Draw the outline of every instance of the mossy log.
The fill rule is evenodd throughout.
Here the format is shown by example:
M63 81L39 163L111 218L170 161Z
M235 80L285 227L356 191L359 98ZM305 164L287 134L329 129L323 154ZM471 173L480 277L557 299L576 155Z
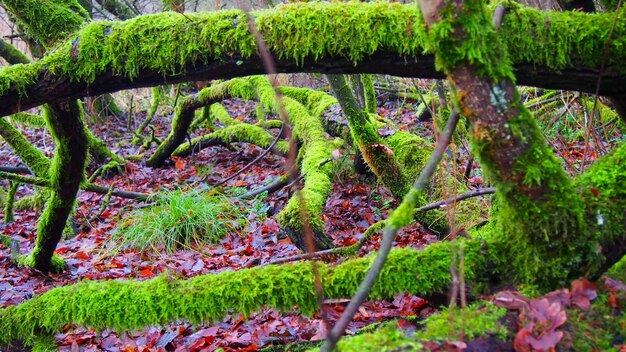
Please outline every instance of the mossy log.
M269 147L274 138L269 132L258 126L245 123L241 123L222 128L212 133L191 139L190 141L179 146L171 155L183 157L199 151L210 146L229 146L235 142L242 142L254 144L262 148ZM285 141L279 141L272 151L278 155L287 156L289 149L289 143Z
M98 21L87 25L40 61L25 66L0 69L0 115L10 114L48 102L99 94L125 89L194 80L206 80L263 73L264 69L257 52L254 38L248 29L245 13L234 10L182 15L171 13L142 16L123 22ZM252 13L260 33L275 57L277 72L380 73L409 77L440 78L441 74L435 71L432 56L424 55L426 39L422 26L413 24L422 22L420 13L414 6L389 3L297 3ZM626 20L620 16L607 55L603 55L604 42L614 18L612 13L598 14L544 12L517 5L504 19L498 37L510 52L510 60L515 63L517 83L527 85L595 92L598 72L602 58L607 58L600 95L624 94L626 78L622 64L625 60L624 46L626 27L622 22ZM310 31L314 27L325 28L318 32Z
M379 150L383 152L391 151L394 162L399 163L402 179L387 173L386 178L378 178L382 183L391 189L386 181L390 178L400 192L395 193L398 198L404 196L405 191L410 185L409 180L416 179L434 149L431 143L418 135L396 129L392 124L375 115L366 115L359 120L366 119L365 122L373 133L369 132L372 139L373 134L378 137L377 130L382 128L390 129L395 132L384 138L380 138L379 142L373 144L383 145L389 150ZM321 120L328 134L351 141L353 132L350 127L347 117L340 112L330 112L332 108L338 104L338 100L330 94L306 88L288 87L281 87L280 90L283 94L300 102L315 116ZM455 226L467 229L485 220L481 215L484 207L480 199L473 199L459 204L453 204L455 220ZM430 195L428 200L436 200L447 198L448 194L444 193L455 189L460 193L467 191L466 185L459 183L451 173L444 172L443 177L431 191L430 187L426 193ZM417 219L432 230L439 233L446 233L450 230L448 220L444 211L436 211L429 214L419 214ZM372 168L376 168L376 164Z
M314 276L311 262L277 265L197 276L184 280L171 278L164 274L155 279L144 281L87 281L53 289L19 305L0 310L0 345L9 344L17 340L26 340L35 335L53 334L72 324L100 329L137 330L147 326L162 325L175 320L186 320L196 323L218 320L227 314L239 313L247 315L265 306L288 312L297 306L302 313L309 314L319 309L314 286ZM433 245L423 251L408 249L396 249L390 254L389 261L371 294L371 298L390 298L401 292L409 292L425 296L445 290L451 279L448 268L455 245L448 242ZM373 256L351 259L335 267L319 263L317 269L324 285L324 296L330 298L344 298L352 295L367 271ZM480 246L468 245L465 250L468 258L479 256ZM467 267L466 274L473 276L472 267Z
M17 64L26 64L30 62L30 59L23 53L12 45L3 40L0 40L0 56L7 61L10 65Z

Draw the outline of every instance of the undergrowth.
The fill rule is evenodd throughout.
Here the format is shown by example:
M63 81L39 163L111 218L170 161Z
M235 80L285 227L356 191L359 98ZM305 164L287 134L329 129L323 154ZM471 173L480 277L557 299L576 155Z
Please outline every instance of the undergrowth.
M140 249L152 249L159 250L163 248L169 252L182 248L190 248L194 245L200 246L210 243L214 243L229 233L236 232L245 226L246 218L244 208L234 199L212 191L207 192L174 190L167 192L160 197L153 206L134 210L129 216L122 220L119 226L112 234L112 238L119 246Z

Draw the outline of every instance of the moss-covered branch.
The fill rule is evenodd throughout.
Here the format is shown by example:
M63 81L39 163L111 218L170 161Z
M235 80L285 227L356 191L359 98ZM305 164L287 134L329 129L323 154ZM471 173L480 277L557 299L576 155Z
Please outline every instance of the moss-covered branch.
M20 158L28 167L33 173L39 177L47 177L51 162L41 151L34 146L14 127L4 118L0 118L0 135L11 147Z
M210 105L232 95L252 98L254 94L253 89L247 81L242 79L233 79L204 89L197 94L186 97L180 100L175 109L171 130L167 137L159 146L155 152L146 162L146 166L156 167L160 167L184 141L186 136L195 116L195 110L201 107Z
M232 143L237 142L244 142L254 144L262 148L268 147L274 138L270 133L260 127L245 123L225 127L212 133L191 139L190 142L184 143L175 150L172 155L180 157L190 155L210 146L218 146L216 145L228 146ZM289 148L288 142L280 140L272 151L280 155L287 155Z
M7 61L10 65L17 64L26 64L30 62L27 56L17 49L12 45L3 40L0 40L0 56Z
M264 71L244 14L238 11L224 11L183 15L172 13L142 16L123 22L100 21L87 25L77 34L39 62L22 67L0 69L0 116L48 102L135 87L173 83L193 79L204 80L260 73ZM420 23L421 16L414 6L385 3L298 3L253 13L258 28L272 52L277 56L276 69L280 72L372 72L425 78L442 77L433 70L432 57L424 56L425 39ZM501 28L503 44L512 52L510 58L517 66L518 83L554 88L594 91L605 38L613 18L612 14L547 13L517 6L514 14L507 15ZM610 48L601 94L616 94L624 92L623 51L626 27L620 17Z
M53 289L22 304L0 310L0 345L26 339L38 334L53 334L72 324L101 329L110 328L119 331L140 329L146 326L160 325L176 320L188 320L193 323L212 321L222 318L226 314L238 313L249 314L265 306L287 311L296 306L306 314L319 309L313 284L314 280L311 263L305 262L279 266L269 266L197 276L186 280L175 279L164 275L150 281L110 281L96 282L88 281ZM445 290L450 281L449 267L451 260L451 252L455 246L448 242L433 245L423 251L400 249L391 252L388 263L371 293L370 298L390 298L401 291L425 296ZM318 263L318 271L324 285L324 296L330 298L343 298L352 296L374 258L370 257L348 260L335 268ZM466 246L466 257L473 259L479 254L478 246ZM466 272L470 277L474 274L471 265L466 264Z

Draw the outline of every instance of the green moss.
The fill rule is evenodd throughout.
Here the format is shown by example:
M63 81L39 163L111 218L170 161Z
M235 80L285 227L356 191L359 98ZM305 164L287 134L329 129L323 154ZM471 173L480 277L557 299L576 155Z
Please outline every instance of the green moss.
M242 123L237 123L218 130L212 133L191 139L191 141L180 146L172 153L175 156L185 156L206 146L219 144L228 145L235 142L245 142L254 144L262 148L267 148L271 144L275 137L259 126ZM285 141L279 141L275 147L278 152L286 156L289 149L289 143Z
M214 60L249 57L256 53L255 39L248 31L245 15L241 11L228 10L220 12L188 14L166 13L142 16L123 22L99 21L86 25L72 38L47 55L43 60L23 67L7 67L0 70L0 93L10 88L24 93L24 88L39 78L44 71L64 75L73 81L91 83L99 76L108 71L133 79L143 70L152 70L164 75L171 75L183 72L189 65L199 65ZM421 54L426 47L421 15L414 5L403 5L395 3L374 2L370 3L294 3L252 13L258 27L270 49L280 57L299 60L335 56L348 58L355 63L375 52L387 51L408 56ZM596 14L543 12L509 4L511 15L505 17L497 37L491 28L484 34L481 27L469 26L473 30L482 32L464 47L458 47L456 42L446 39L446 34L453 22L441 26L437 32L442 41L430 40L431 45L443 49L452 60L493 60L485 55L485 47L500 41L509 50L512 62L545 65L554 70L576 65L580 68L599 68L605 38L613 20L612 14ZM609 50L607 70L623 71L625 27L620 16ZM481 6L479 10L487 17L491 17Z
M514 79L511 68L511 64L502 48L500 37L491 25L491 16L488 12L484 1L465 1L463 5L463 9L458 11L455 3L449 3L437 10L440 20L429 28L429 38L427 42L427 49L437 54L436 61L436 68L445 72L450 72L460 64L469 64L475 67L479 76L492 78L497 82L503 79ZM420 23L424 23L420 18Z
M623 281L621 282L626 282L626 257L625 255L622 259L615 264L607 271L607 275L613 279Z
M361 152L364 159L372 171L385 186L390 189L396 197L401 197L408 191L409 185L406 178L392 152L384 143L378 134L373 121L367 112L361 109L356 100L355 96L342 75L329 75L328 79L334 94L347 118L351 133L355 144Z
M626 322L626 318L623 313L616 316L611 310L608 300L608 295L604 294L599 296L593 303L590 309L585 311L571 309L567 310L567 320L563 328L566 331L571 335L572 346L572 350L579 351L619 351L615 342L624 337L624 325ZM622 295L621 300L625 298Z
M13 121L27 126L39 128L45 127L46 125L45 119L40 115L22 112L15 114L8 117Z
M364 89L365 105L366 111L369 113L376 113L377 104L376 95L372 78L372 75L367 74L363 74L359 76Z
M626 144L622 144L611 153L598 160L582 175L576 181L576 185L581 191L583 196L585 209L584 221L587 226L587 236L598 239L603 248L608 249L618 245L624 240L624 225L626 221L626 162Z
M9 184L9 188L6 197L4 212L5 214L5 220L4 218L5 223L14 222L14 209L15 201L17 190L19 183L10 181Z
M3 5L10 11L12 15L26 31L28 35L42 42L45 46L50 47L55 43L65 38L70 34L78 30L84 22L91 18L84 8L80 6L76 0L62 0L48 1L26 0L3 0Z
M308 114L301 104L289 98L284 98L283 102L290 120L299 139L303 140L303 148L304 152L301 164L301 171L305 176L302 197L307 214L309 224L314 232L324 233L324 227L321 217L321 213L332 188L330 177L331 171L329 165L320 166L324 160L331 158L331 150L327 142L325 133L320 121ZM278 217L284 226L288 226L299 231L303 229L300 210L303 206L297 196L291 198Z
M374 332L366 333L355 336L342 338L337 345L337 350L343 352L352 352L379 351L383 352L388 351L409 351L422 350L423 346L414 339L407 337L398 327L396 321L386 323ZM319 351L319 348L315 348L308 351Z
M600 67L600 62L605 59L606 71L624 72L623 59L614 55L621 55L625 44L626 24L624 16L619 16L606 54L602 55L606 41L614 19L616 15L609 13L596 13L545 11L518 5L513 2L506 2L507 12L499 32L511 60L516 63L525 62L536 65L545 65L553 69L562 69L573 64L583 67Z
M416 333L416 337L421 340L435 340L468 341L481 336L490 335L494 335L503 340L507 337L507 328L499 322L507 312L504 308L497 307L490 302L481 301L473 304L465 309L458 308L448 309L444 309L440 313L429 316L424 322L424 329Z

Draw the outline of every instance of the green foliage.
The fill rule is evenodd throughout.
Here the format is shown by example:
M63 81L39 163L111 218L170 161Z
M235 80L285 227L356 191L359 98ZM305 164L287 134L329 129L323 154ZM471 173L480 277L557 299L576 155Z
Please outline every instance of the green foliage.
M507 330L499 321L506 313L506 309L498 307L489 302L480 301L475 303L464 309L459 308L445 309L438 314L433 314L424 320L425 329L417 333L415 336L421 340L450 340L454 341L469 340L488 334L492 334L497 336L501 339L505 339L507 334Z
M408 351L422 350L423 346L414 339L407 337L397 326L396 321L385 324L374 332L360 334L352 337L345 337L340 340L337 345L337 351L346 352L361 352L370 351L374 352ZM319 348L308 350L311 351L319 351Z
M112 234L112 240L120 241L129 247L143 249L153 248L158 249L162 246L167 250L171 251L181 247L188 248L194 244L199 245L216 242L226 234L241 229L244 224L245 215L238 205L233 203L232 199L214 192L207 194L194 191L184 192L179 190L164 193L157 200L155 205L133 211L127 218L123 219L117 230Z

